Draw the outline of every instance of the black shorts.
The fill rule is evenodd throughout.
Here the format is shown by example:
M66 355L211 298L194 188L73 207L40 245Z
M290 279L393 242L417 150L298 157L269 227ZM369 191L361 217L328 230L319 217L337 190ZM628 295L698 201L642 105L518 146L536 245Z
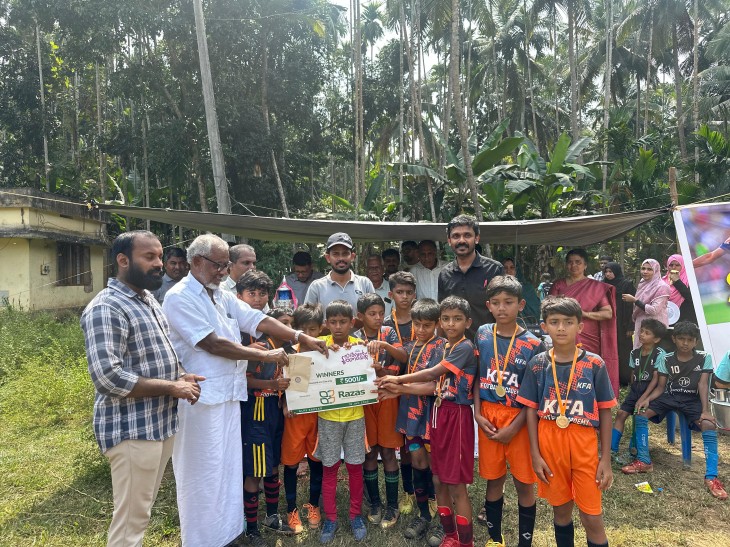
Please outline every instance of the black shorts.
M649 409L655 412L657 415L649 419L656 423L660 423L668 413L675 411L684 415L691 429L700 431L696 423L701 419L702 409L702 404L698 396L690 395L675 395L665 392L658 398L653 401L649 404Z
M620 409L621 410L629 414L633 414L635 409L636 404L640 398L644 395L646 385L642 386L637 386L636 384L632 384L625 398L621 404ZM644 387L644 389L639 389L639 387Z
M252 397L247 401L241 402L241 418L243 453L243 476L260 477L271 476L279 466L284 425L283 413L279 405L279 397L275 396L263 397Z

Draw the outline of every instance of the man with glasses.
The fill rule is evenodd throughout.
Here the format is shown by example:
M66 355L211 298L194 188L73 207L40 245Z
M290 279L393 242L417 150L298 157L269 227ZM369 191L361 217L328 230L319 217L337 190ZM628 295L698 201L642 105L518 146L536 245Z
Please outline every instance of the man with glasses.
M197 405L183 405L179 408L180 428L172 457L177 487L177 496L183 546L225 545L236 539L243 530L243 489L240 402L247 400L246 359L289 365L285 349L263 350L256 346L243 347L240 343L242 331L258 338L264 333L277 339L297 342L304 351L317 349L324 352L324 342L291 329L278 321L252 309L221 286L230 266L228 244L213 234L204 234L195 239L188 249L189 274L167 293L163 305L171 330L171 342L187 371L206 377Z
M343 299L349 302L355 311L357 307L357 302L360 296L376 292L369 278L355 274L350 268L356 257L352 240L348 234L340 232L332 235L327 239L325 258L332 269L327 275L320 279L313 281L308 290L305 299L305 303L320 304L326 309L327 305L334 300Z

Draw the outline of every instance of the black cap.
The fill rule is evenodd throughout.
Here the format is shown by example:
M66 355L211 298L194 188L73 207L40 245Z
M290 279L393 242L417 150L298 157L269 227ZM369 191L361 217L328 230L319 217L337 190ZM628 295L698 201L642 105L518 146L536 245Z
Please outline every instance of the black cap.
M330 250L333 246L340 245L344 245L349 249L353 249L353 244L352 240L349 235L343 232L339 232L334 234L333 234L328 238L326 246L326 250Z

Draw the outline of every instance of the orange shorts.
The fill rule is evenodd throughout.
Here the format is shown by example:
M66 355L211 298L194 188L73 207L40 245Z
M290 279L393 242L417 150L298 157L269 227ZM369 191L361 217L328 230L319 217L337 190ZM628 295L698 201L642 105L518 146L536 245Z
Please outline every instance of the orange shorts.
M364 409L367 439L369 445L395 449L403 446L403 435L396 431L396 422L399 405L399 400L396 398L365 406Z
M479 460L479 473L481 477L490 480L495 480L505 475L507 471L507 463L513 477L522 483L531 484L537 481L531 462L529 437L527 427L523 426L507 445L490 439L480 428L478 438ZM501 429L509 425L519 413L521 409L482 400L480 411L481 415L488 419L497 429Z
M291 418L284 418L284 430L282 439L281 464L288 466L293 466L298 464L306 455L311 459L318 461L313 455L316 447L318 436L318 412L305 414L295 415Z
M589 515L600 515L602 511L602 494L596 482L596 475L598 464L598 443L596 431L591 427L570 424L568 428L562 430L551 420L539 419L538 436L542 457L553 474L548 485L538 480L538 495L553 506L559 506L573 500L580 510Z

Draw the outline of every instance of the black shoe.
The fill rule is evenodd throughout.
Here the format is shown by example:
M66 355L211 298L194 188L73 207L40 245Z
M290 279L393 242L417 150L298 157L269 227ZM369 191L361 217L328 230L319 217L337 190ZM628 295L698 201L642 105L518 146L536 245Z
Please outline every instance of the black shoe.
M261 535L258 530L252 534L248 534L245 536L247 540L247 544L253 547L268 547L268 545Z
M430 526L430 522L419 515L412 519L405 529L403 534L406 539L416 539L424 535Z
M278 513L276 514L266 516L262 523L264 527L275 532L288 535L293 535L294 531L289 526L287 522L283 521Z
M442 543L444 539L445 535L443 528L439 521L434 521L431 526L428 533L427 542L430 547L439 547Z

